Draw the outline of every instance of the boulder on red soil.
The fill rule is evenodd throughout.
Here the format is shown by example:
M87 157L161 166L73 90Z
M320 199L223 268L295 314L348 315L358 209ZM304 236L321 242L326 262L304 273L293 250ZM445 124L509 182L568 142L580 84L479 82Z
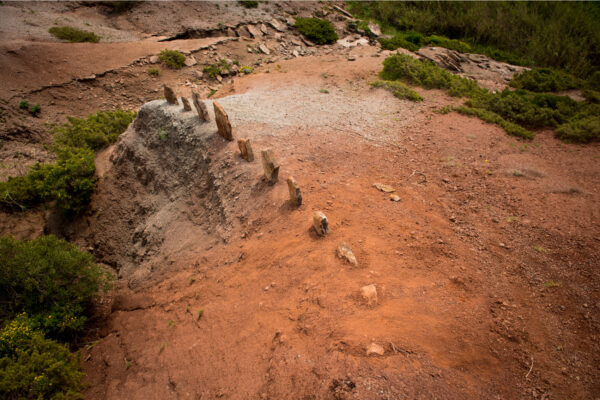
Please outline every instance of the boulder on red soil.
M191 111L191 107L187 98L183 97L181 97L181 103L182 101L184 111Z
M196 109L201 120L206 122L210 120L210 117L206 106L199 98L199 97L198 93L192 90L192 100Z
M239 147L242 158L243 158L249 162L254 161L254 156L250 141L250 139L238 139L238 147Z
M355 266L357 265L357 261L355 256L351 248L347 243L343 242L338 245L337 250L336 252L338 257L342 259Z
M367 356L374 355L383 356L385 352L385 351L383 347L375 343L371 343L367 348L366 350L366 354Z
M300 206L302 203L302 198L299 186L295 179L292 177L288 177L287 181L289 192L290 198L290 202L295 206Z
M264 168L264 177L268 183L273 184L278 181L279 164L276 156L273 150L270 149L261 151L263 170Z
M376 287L374 284L369 284L371 285L364 286L360 289L360 293L362 298L368 306L372 306L377 305L378 299L378 297Z
M313 215L313 225L315 230L319 236L323 236L329 232L329 225L328 220L324 213L320 211L315 211Z
M228 116L223 108L218 102L214 101L213 103L215 115L215 119L217 124L218 130L219 135L228 140L233 140L232 132L232 128L228 118Z

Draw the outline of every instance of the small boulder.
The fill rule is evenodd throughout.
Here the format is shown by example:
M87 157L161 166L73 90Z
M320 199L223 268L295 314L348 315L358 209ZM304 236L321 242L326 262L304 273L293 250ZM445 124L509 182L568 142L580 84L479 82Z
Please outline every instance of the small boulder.
M176 97L175 93L172 88L168 87L169 86L164 85L164 96L168 103L177 105L178 103L177 97Z
M286 27L281 23L277 20L274 19L268 22L276 31L283 32L286 30Z
M373 22L368 23L368 27L372 34L377 37L381 36L382 33L380 28L378 24Z
M261 151L263 170L264 168L264 177L268 183L273 184L278 181L279 164L277 158L275 154L271 149Z
M233 140L232 132L232 128L227 115L222 106L217 102L213 101L214 110L215 114L215 118L218 129L218 133L224 138L228 140Z
M206 122L210 120L209 114L206 105L199 98L199 97L198 93L192 90L192 100L195 107L201 120Z
M389 185L384 184L380 183L374 183L373 186L379 190L385 193L390 193L395 192L395 188L394 188Z
M197 61L194 56L190 55L191 56L186 57L184 64L189 67L193 66L197 64Z
M372 343L367 347L366 351L366 355L369 356L374 355L383 356L385 352L384 348L376 343Z
M149 60L150 63L153 64L159 63L160 61L159 57L155 55L154 55L150 57Z
M267 55L268 55L272 52L263 44L260 44L259 46L259 50L263 53Z
M300 206L302 203L302 198L299 186L295 179L292 177L288 177L287 181L289 192L290 198L290 202L295 206Z
M391 194L390 196L390 200L394 202L398 202L402 200L401 199L398 195L394 194Z
M357 265L357 261L355 256L351 248L347 243L343 242L338 245L336 252L337 256L342 259L355 266Z
M239 147L242 158L243 158L249 162L254 161L254 156L250 141L250 139L238 139L238 147Z
M329 232L329 225L328 220L324 213L320 211L315 211L313 215L313 225L315 230L319 236L323 236Z
M261 30L262 34L267 35L268 33L268 31L266 25L263 23L261 23L260 28L260 32Z
M253 38L257 38L262 36L262 34L260 30L253 25L247 25L247 29L250 34Z
M373 284L365 286L364 286L360 289L360 293L362 298L366 303L368 306L372 306L377 305L378 299L378 297L376 288L377 287Z
M181 97L181 103L182 101L184 111L191 111L191 107L189 102L187 98L183 97Z

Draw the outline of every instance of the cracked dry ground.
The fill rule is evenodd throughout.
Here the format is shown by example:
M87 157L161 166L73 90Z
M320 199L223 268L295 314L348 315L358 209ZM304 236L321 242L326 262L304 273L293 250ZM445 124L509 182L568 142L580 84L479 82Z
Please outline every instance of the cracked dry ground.
M227 241L193 237L183 223L180 230L172 229L151 269L122 280L108 321L100 329L101 341L82 356L90 387L85 396L93 399L118 398L339 398L376 399L425 398L591 398L598 388L598 146L565 145L555 140L550 132L540 132L533 143L517 142L497 127L456 114L440 115L432 111L453 101L440 92L420 90L426 101L418 104L398 100L383 90L368 88L380 67L381 58L363 57L352 63L334 55L283 61L278 71L260 72L241 79L218 94L234 126L234 136L252 138L255 154L265 148L274 148L281 162L280 182L272 187L262 184L260 162L247 163L238 156L237 144L215 141L212 159L223 164L222 179L233 193L231 211L240 215L228 228ZM298 210L289 205L285 177L293 174L301 188L305 203ZM322 210L331 222L331 233L321 239L310 229L313 210ZM351 244L359 264L354 268L336 257L336 248L341 241ZM361 301L360 287L375 283L379 301L371 308ZM372 186L376 182L392 185L402 200L396 203ZM384 356L366 356L366 347L374 342L385 348Z

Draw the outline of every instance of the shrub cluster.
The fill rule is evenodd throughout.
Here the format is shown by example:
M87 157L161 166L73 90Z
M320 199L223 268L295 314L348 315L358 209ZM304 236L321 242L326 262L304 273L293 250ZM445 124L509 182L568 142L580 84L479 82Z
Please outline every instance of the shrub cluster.
M136 113L119 110L112 112L99 112L82 119L68 117L69 123L54 128L54 149L57 154L57 161L53 164L35 164L25 176L11 177L5 182L0 182L0 205L9 210L21 211L35 206L41 203L54 201L56 206L67 215L74 215L84 211L91 198L95 185L95 166L94 161L95 151L115 142L120 134L125 131L130 122L135 118Z
M395 97L402 99L407 99L416 102L424 100L419 94L400 81L393 81L377 80L373 82L372 81L371 86L378 88L383 88L388 90L392 92Z
M67 26L61 26L59 27L53 27L48 30L49 33L60 39L75 43L78 42L90 42L95 43L99 42L100 38L95 33Z
M510 86L519 89L524 89L535 92L553 92L577 88L581 86L581 82L575 77L565 72L549 68L535 68L537 69L526 70L520 73L514 75L513 79L509 82Z
M0 301L3 306L0 310L0 369L0 398L80 399L82 374L76 354L71 354L68 348L58 341L72 341L82 330L89 313L94 297L99 289L108 289L111 277L96 265L91 255L64 241L51 236L44 236L31 241L19 241L9 237L0 238Z
M323 44L330 44L334 43L338 40L338 36L331 23L325 19L300 17L296 19L295 26L301 34L316 44L322 45Z
M258 5L258 1L254 0L240 0L239 2L243 7L248 8L257 8L259 4Z
M470 45L462 41L455 39L450 39L443 36L437 35L426 36L414 31L408 31L404 32L397 32L392 38L379 38L379 42L381 43L383 49L392 50L402 47L414 52L425 46L432 46L443 47L461 52L470 52L472 48Z
M455 109L462 114L476 116L486 121L500 125L510 134L529 139L534 138L534 133L527 129L556 128L556 136L564 140L583 143L600 140L600 104L592 102L578 102L566 96L537 93L525 90L505 90L496 94L478 86L475 81L454 75L431 62L418 60L406 55L398 54L384 60L380 76L389 81L398 80L428 88L446 89L450 95L468 98L464 106ZM587 91L590 97L595 99L593 91Z
M159 58L168 68L178 69L182 68L185 64L186 59L185 55L178 51L165 49L159 53Z

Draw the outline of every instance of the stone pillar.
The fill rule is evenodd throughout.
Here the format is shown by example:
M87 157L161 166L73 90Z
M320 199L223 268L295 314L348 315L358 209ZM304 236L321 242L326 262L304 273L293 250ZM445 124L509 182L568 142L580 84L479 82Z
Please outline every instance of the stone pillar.
M315 211L313 215L313 225L316 231L319 236L323 236L329 232L329 226L327 218L323 213L319 211Z
M192 90L192 100L195 107L201 120L206 122L210 121L210 119L206 105L199 98L199 97L198 93Z
M173 89L165 85L164 86L164 96L168 103L176 105L178 104L178 101L174 91L173 90Z
M242 158L243 158L249 162L254 161L254 156L250 141L250 139L238 139L238 146L240 150Z
M279 164L275 154L272 150L264 150L261 152L265 178L271 185L278 181Z
M292 177L288 177L287 181L289 192L290 198L290 202L295 206L300 206L302 203L302 198L299 186L295 179Z
M230 123L228 117L226 113L220 104L215 101L213 103L215 115L215 119L217 124L218 129L218 133L223 137L228 140L233 140L231 124Z
M191 107L187 98L183 97L181 97L181 103L182 101L184 111L191 111Z

